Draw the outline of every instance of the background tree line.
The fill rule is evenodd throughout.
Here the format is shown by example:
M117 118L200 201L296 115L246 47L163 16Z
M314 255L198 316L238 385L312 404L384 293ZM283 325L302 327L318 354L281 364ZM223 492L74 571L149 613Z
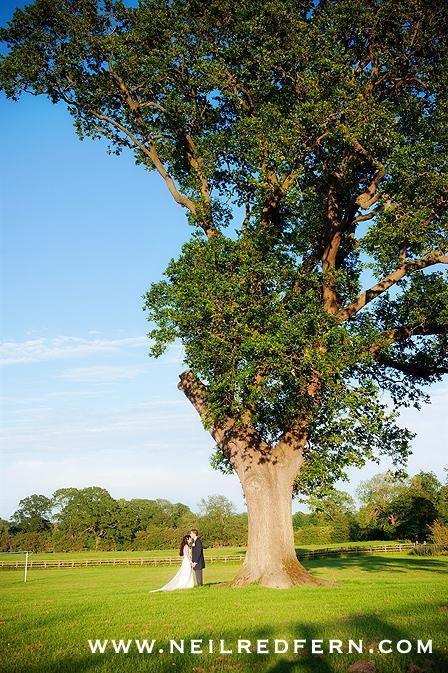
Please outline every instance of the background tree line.
M96 486L81 488L60 488L50 497L34 494L23 499L9 521L0 519L0 551L27 549L35 551L130 550L143 550L176 548L183 534L193 527L199 528L208 546L228 546L245 544L247 537L247 514L236 514L234 506L225 496L212 495L198 503L199 511L195 513L184 503L173 503L164 499L114 499L106 489Z
M180 537L193 526L200 529L205 546L244 546L247 538L247 513L237 513L232 502L223 495L212 495L200 501L196 513L183 503L173 503L164 499L115 499L103 488L93 486L82 489L68 488L59 489L50 497L34 494L23 499L9 521L0 519L0 551L27 549L35 551L130 550L143 550L175 548ZM325 498L310 496L304 501L309 512L298 511L293 517L295 544L321 544L362 540L388 540L433 541L440 544L448 544L448 483L442 484L433 472L422 472L399 482L391 480L387 474L378 474L369 480L361 483L357 491L360 507L356 508L354 499L347 492L335 490Z
M405 540L422 542L427 540L442 544L448 544L448 484L442 484L433 472L421 471L415 475L400 481L392 480L388 474L378 474L368 480L361 483L356 492L361 506L356 510L353 498L346 492L334 490L326 497L311 496L306 500L310 513L297 512L293 518L296 543L320 544L360 540Z

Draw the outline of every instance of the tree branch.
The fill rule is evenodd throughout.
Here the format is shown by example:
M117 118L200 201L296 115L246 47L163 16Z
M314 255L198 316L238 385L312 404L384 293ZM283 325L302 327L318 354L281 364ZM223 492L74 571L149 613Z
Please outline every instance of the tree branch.
M351 223L352 225L355 224L360 223L358 222L368 221L372 219L384 209L384 206L380 205L367 213L361 214L354 217Z
M292 424L282 435L276 444L273 448L273 454L275 457L276 461L282 461L285 455L289 453L289 461L293 470L293 477L303 461L303 451L309 436L309 425L303 421ZM292 461L291 458L291 451L292 453Z
M196 146L190 134L186 132L184 134L185 141L188 149L187 154L187 160L192 169L196 172L199 178L201 194L204 202L206 203L208 208L210 209L211 197L208 182L203 172L203 166L201 158L198 156Z
M426 366L416 363L406 363L397 361L382 354L378 354L376 358L375 358L378 363L406 374L412 376L424 379L428 379L435 375L448 374L448 366L438 365L435 364Z
M448 264L448 255L444 254L441 250L435 250L418 260L404 261L398 268L369 289L365 291L355 300L340 310L337 314L338 321L342 322L354 316L371 301L386 291L409 273L419 270L438 263Z
M150 138L145 138L147 145L143 143L128 129L119 122L108 116L91 109L87 111L98 119L110 124L125 134L151 161L156 169L165 181L171 194L177 203L187 208L194 216L196 213L196 207L194 202L183 194L179 192L172 178L167 171L159 157L156 147Z
M154 102L147 102L143 103L133 98L123 80L113 67L111 55L107 55L108 69L112 77L117 83L123 98L130 111L134 116L149 147L149 152L145 152L159 173L165 181L171 194L177 203L187 208L193 215L198 216L196 204L180 193L171 177L168 173L159 157L155 146L153 142L154 138L147 136L144 122L138 110L144 106L152 107L168 117L168 111L162 106ZM195 144L191 136L181 129L187 148L186 156L188 164L198 175L200 182L200 188L203 199L210 212L210 194L207 181L203 174L201 160L197 157ZM199 223L208 238L217 233L211 222L211 212L208 218L198 217Z
M352 146L357 154L359 155L372 166L377 170L370 184L363 193L359 194L354 200L353 205L363 210L367 210L378 200L378 196L377 192L380 181L384 178L386 172L383 163L372 156L356 138L352 136L348 127L339 120L337 120L342 128L346 139Z
M298 453L298 457L301 463L303 456L303 451L309 436L309 423L306 419L302 418L292 423L282 434L274 448L277 453L285 452L288 448ZM322 391L322 384L318 372L313 369L305 391L309 397L316 401L319 399ZM323 352L324 349L320 346L319 351Z
M379 336L379 340L365 349L365 355L371 354L377 362L404 371L404 367L409 366L397 362L390 356L382 352L387 347L413 337L416 336L448 335L448 324L434 325L436 324L430 324L426 325L405 325L386 330ZM436 373L446 373L444 372L433 372Z
M159 156L155 145L152 141L151 137L145 137L146 144L140 140L133 132L115 119L107 115L100 113L93 109L87 109L87 112L99 120L111 125L127 136L138 149L149 158L151 162L165 181L170 192L176 202L189 210L195 217L197 212L195 203L179 191L173 179L169 174ZM57 91L61 97L67 104L78 108L82 114L82 107L76 99L69 98L63 89ZM209 239L216 231L212 228L204 223L198 222ZM129 105L131 110L135 110L139 105L129 96ZM66 79L71 87L76 87L75 82L69 77ZM96 130L100 131L107 137L107 131L98 126Z
M324 246L322 256L322 269L325 274L329 274L324 278L323 293L323 301L325 310L332 314L336 314L339 308L335 284L335 279L331 271L336 267L336 262L342 238L342 228L339 218L339 204L338 181L341 176L339 173L332 173L328 179L326 230L324 234Z
M186 396L200 415L201 419L213 423L209 431L218 446L224 450L233 467L243 479L246 472L258 464L269 463L283 467L291 471L291 480L295 475L303 459L302 451L307 439L307 429L303 422L294 425L285 433L277 444L273 448L260 438L257 431L251 423L249 410L242 414L239 424L235 418L228 417L218 424L208 417L206 400L207 386L196 377L192 371L188 370L181 374L178 387Z

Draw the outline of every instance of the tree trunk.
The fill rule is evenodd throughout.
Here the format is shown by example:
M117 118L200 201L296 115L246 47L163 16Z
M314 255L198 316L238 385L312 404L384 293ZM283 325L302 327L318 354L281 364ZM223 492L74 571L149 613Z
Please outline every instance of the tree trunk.
M307 424L299 423L283 434L276 446L270 446L260 438L250 421L249 413L238 423L231 418L209 428L212 436L228 457L242 484L248 511L248 548L244 564L231 586L240 586L255 583L274 588L287 588L298 585L324 583L311 576L296 558L292 522L292 495L293 483L303 463L303 449L307 436ZM203 420L207 417L206 396L206 386L189 370L180 375L179 388L191 402Z
M272 588L287 588L298 585L311 584L321 584L298 562L295 549L292 522L292 483L290 467L271 462L263 462L249 468L239 468L238 473L244 490L248 512L248 547L244 563L232 586L237 587L253 583Z

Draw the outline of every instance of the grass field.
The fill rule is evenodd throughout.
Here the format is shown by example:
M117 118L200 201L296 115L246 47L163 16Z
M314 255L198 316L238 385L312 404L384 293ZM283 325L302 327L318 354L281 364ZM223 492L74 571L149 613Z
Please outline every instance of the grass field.
M351 671L362 673L417 673L429 671L440 673L448 670L448 557L420 558L402 553L315 560L305 564L313 574L334 582L336 586L294 588L283 592L253 586L238 590L224 585L236 573L237 565L216 563L205 569L205 587L168 593L148 594L149 590L164 584L173 575L173 567L138 567L31 570L28 584L23 584L23 571L0 571L2 648L0 667L3 673L137 673L144 672L241 673L245 671L284 673L292 671L324 673ZM269 654L171 654L167 652L170 639L214 639L216 648L222 638L228 648L235 647L237 639L269 639L271 649L274 639L285 639L292 645L293 639L323 639L326 651L328 639L364 641L364 647L375 649L380 640L433 640L433 654L383 654L375 653L311 654L309 643L301 653ZM90 654L88 639L141 639L156 640L155 654L138 654L134 645L126 655L107 648L105 654Z

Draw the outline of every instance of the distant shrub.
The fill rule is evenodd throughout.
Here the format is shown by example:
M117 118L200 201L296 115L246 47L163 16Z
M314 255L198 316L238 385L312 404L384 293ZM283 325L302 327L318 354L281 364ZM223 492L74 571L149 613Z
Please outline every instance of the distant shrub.
M55 530L52 535L52 546L55 552L83 551L86 546L86 534L73 534L62 532L58 530Z
M7 532L4 532L0 534L0 551L3 552L11 551L13 549L14 543L14 538L11 534Z
M309 544L324 545L332 542L332 527L329 525L325 526L309 525L295 531L294 535L295 543L298 544Z
M352 540L351 533L351 529L350 525L348 521L344 521L336 524L331 524L330 542L335 543L343 543Z
M427 544L425 545L417 545L409 552L413 555L422 556L435 556L443 554L448 554L448 545Z
M433 543L437 545L448 545L448 524L445 524L438 520L436 520L430 525L428 527L430 531L430 536Z

